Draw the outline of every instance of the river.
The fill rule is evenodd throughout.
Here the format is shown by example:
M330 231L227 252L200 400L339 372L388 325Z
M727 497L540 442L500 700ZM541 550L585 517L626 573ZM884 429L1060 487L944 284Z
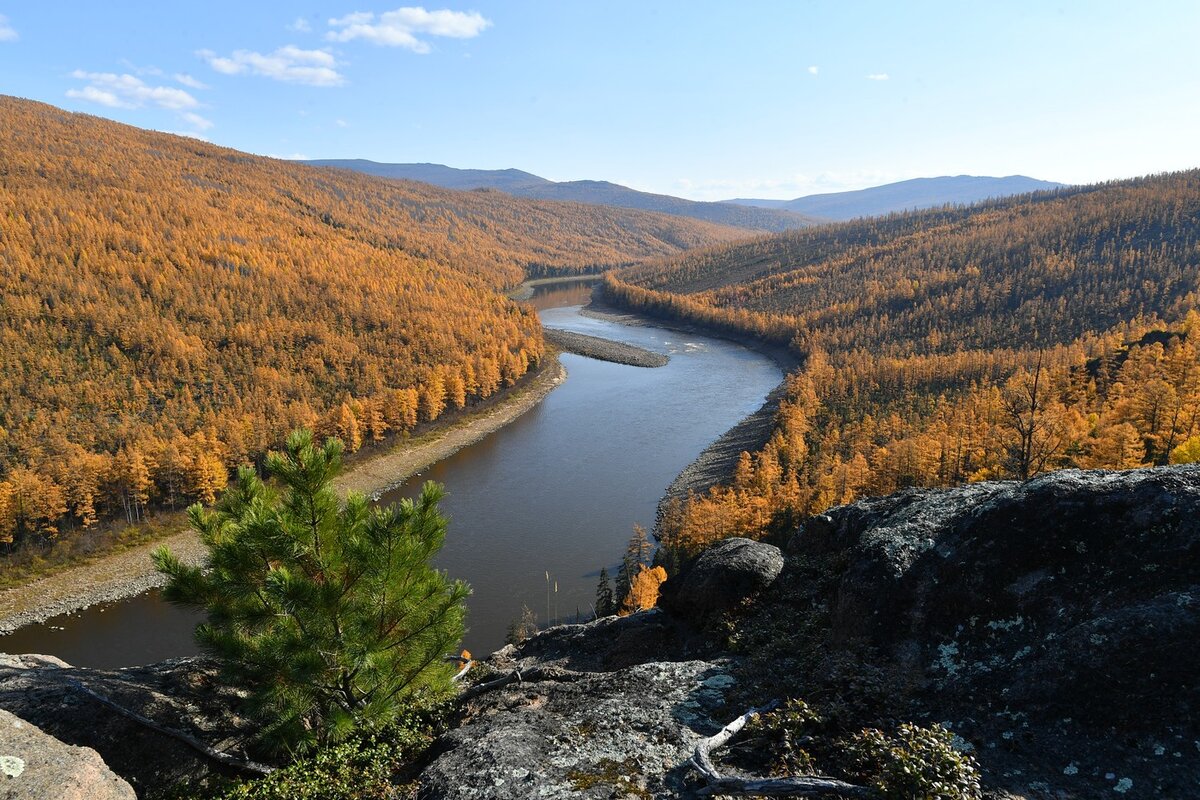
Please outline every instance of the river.
M444 483L448 494L441 508L450 518L450 531L436 565L472 585L465 647L480 654L502 647L508 625L528 606L541 622L589 616L601 566L614 573L634 524L653 526L657 503L674 477L717 437L759 407L783 375L769 359L728 342L654 327L629 326L580 314L591 288L581 284L540 286L532 301L545 325L629 343L671 356L669 365L651 369L607 363L570 354L561 356L569 377L539 405L500 431L436 464L380 499L387 502L415 494L426 479ZM97 606L0 636L0 651L48 653L80 666L107 667L127 666L196 652L189 633L198 616L170 606L153 594Z

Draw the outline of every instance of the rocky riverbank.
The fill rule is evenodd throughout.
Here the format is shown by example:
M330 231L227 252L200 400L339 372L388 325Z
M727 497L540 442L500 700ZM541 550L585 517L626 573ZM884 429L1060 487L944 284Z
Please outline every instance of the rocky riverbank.
M554 328L543 328L544 338L563 351L596 359L625 365L651 368L664 366L670 361L668 356L626 343Z

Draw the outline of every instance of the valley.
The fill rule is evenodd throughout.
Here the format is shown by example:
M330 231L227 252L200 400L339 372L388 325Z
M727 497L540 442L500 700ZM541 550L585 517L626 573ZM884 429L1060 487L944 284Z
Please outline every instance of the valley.
M557 306L585 299L588 292L553 284L541 287L530 301L541 309L543 324L633 344L671 357L665 366L649 369L600 362L569 354L561 355L562 372L551 365L521 395L487 415L457 425L423 443L418 440L352 466L338 482L339 491L362 491L388 503L414 494L426 480L436 480L450 491L445 506L455 525L437 565L472 584L466 647L483 653L502 647L508 626L529 607L543 623L588 618L600 567L613 571L634 524L653 527L659 500L670 483L709 443L755 409L783 376L769 360L726 342L644 326L630 327L578 315L578 305ZM170 608L162 600L140 598L128 604L109 604L0 636L1 651L49 653L81 666L112 668L196 653L188 630L196 616ZM103 600L143 591L157 579L145 548L118 556L126 569L106 567L63 575L54 585L112 587ZM199 557L194 533L164 541L171 548ZM48 601L48 588L34 584L29 590L39 604ZM0 602L17 603L18 596L6 591Z
M649 4L500 2L416 7L211 3L0 7L0 799L43 800L649 800L795 796L826 800L1186 800L1200 788L1200 250L1196 28L1200 9L1189 4Z

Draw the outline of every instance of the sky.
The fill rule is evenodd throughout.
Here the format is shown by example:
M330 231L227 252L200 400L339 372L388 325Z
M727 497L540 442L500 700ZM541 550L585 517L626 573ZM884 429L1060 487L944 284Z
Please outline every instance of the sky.
M520 168L553 180L600 179L690 199L789 198L934 175L1022 175L1079 184L1200 166L1200 4L1191 0L947 2L630 0L438 0L424 7L399 5L397 0L74 2L0 0L0 91L137 126L204 138L217 144L280 158L363 158L385 162L432 162L467 168Z

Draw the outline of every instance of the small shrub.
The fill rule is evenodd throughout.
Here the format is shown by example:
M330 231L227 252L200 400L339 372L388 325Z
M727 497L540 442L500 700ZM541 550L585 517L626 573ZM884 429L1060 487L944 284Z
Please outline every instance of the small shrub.
M264 778L240 784L217 796L214 800L391 800L413 796L412 787L405 786L400 774L428 747L432 739L428 722L412 717L374 732L361 732L342 742L321 748Z
M759 715L751 723L752 732L760 733L766 741L766 747L773 756L770 767L773 775L799 775L814 774L818 771L815 760L807 748L816 727L820 726L822 719L805 701L798 699L789 700L779 709Z
M923 727L904 722L892 736L875 729L866 729L855 735L846 746L846 770L850 778L874 788L887 800L977 800L981 796L978 770L972 757L955 749L952 734L941 726Z

